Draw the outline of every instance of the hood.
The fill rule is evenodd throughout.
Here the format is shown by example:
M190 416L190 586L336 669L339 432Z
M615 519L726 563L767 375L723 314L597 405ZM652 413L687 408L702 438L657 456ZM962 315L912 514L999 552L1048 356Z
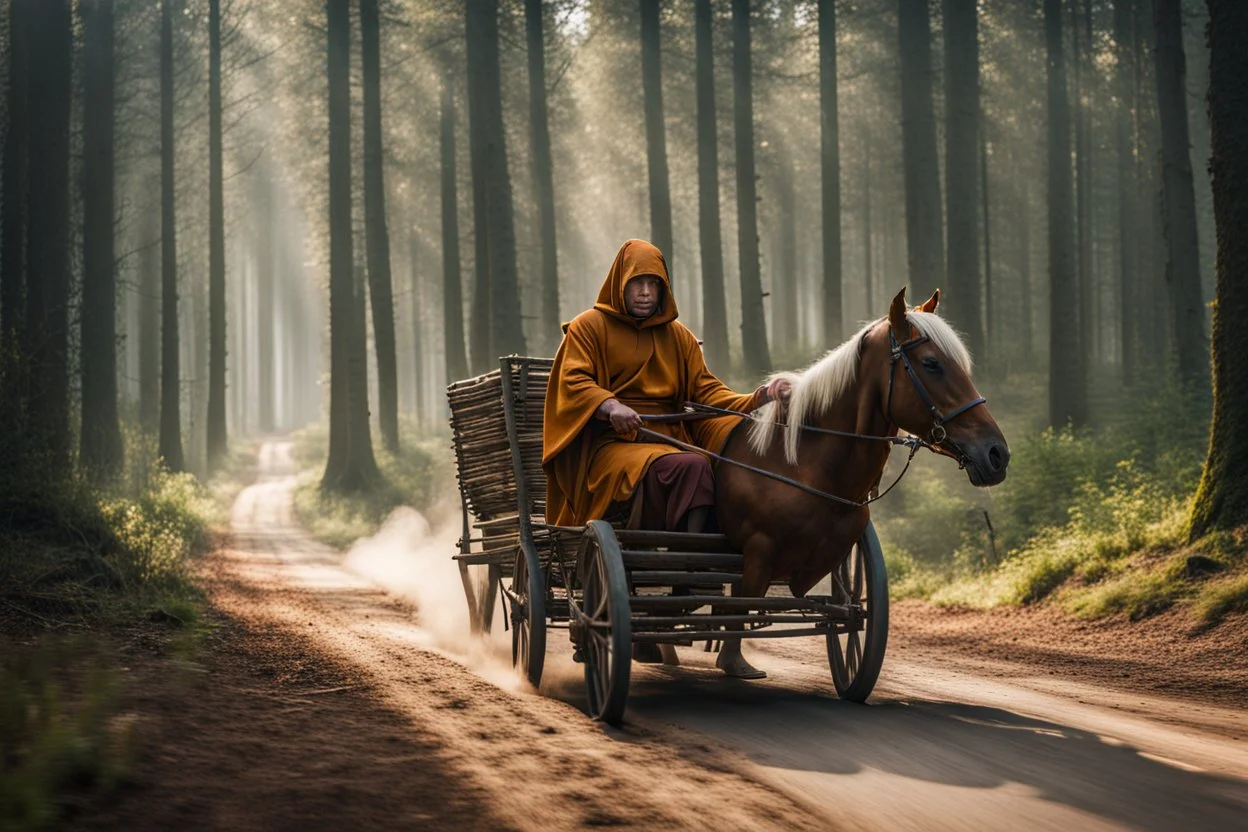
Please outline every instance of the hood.
M661 326L677 319L678 313L664 257L657 247L648 242L637 239L630 239L620 248L601 288L595 305L596 309L617 319L641 328ZM640 275L654 275L659 277L663 284L663 295L658 312L640 322L627 313L624 300L624 288L628 281Z

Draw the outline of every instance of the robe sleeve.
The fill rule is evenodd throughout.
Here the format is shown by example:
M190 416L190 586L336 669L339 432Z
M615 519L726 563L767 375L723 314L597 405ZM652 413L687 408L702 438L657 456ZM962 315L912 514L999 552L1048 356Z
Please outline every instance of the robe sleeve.
M762 388L749 393L738 393L732 390L713 374L706 365L701 346L690 332L685 343L686 362L689 381L690 400L696 403L746 413L765 403Z
M569 324L553 363L544 407L543 464L550 462L572 443L588 423L603 402L613 397L613 393L597 384L603 370L600 366L601 346L598 342L601 336L591 322L579 318Z

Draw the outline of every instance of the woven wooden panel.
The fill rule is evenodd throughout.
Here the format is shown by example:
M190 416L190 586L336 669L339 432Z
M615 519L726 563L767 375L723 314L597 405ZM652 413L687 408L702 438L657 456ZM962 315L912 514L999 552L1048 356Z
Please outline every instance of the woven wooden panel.
M552 359L511 356L500 360L500 369L476 377L455 382L447 388L451 417L452 438L460 489L472 513L481 521L512 514L532 515L544 513L545 478L541 468L543 407ZM514 414L516 442L530 505L520 507L511 446L506 424L507 408ZM504 401L502 378L503 371L510 375L512 399Z

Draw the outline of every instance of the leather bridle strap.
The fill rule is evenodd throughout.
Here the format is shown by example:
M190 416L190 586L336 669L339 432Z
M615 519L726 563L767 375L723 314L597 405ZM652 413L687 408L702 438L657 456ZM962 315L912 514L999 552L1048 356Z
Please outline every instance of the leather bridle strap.
M899 344L890 326L889 332L890 362L889 384L887 397L886 416L889 422L896 424L892 414L893 389L896 365L900 361L914 387L933 419L933 426L929 434L929 441L936 446L940 446L948 436L944 424L979 405L986 404L986 399L982 396L969 401L946 413L940 410L922 383L907 354L908 351L930 340L927 336L921 335Z

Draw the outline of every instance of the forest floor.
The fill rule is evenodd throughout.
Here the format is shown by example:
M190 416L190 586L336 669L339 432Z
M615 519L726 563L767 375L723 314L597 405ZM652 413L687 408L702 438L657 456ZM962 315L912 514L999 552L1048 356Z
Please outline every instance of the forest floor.
M203 563L210 626L189 658L169 649L168 636L156 625L118 634L115 647L127 670L126 716L137 726L137 749L128 785L114 798L69 807L75 828L267 829L271 828L574 829L592 826L717 829L821 828L952 829L1232 828L1248 813L1248 620L1241 616L1199 635L1176 611L1140 623L1071 621L1053 609L950 611L911 601L895 604L885 671L869 708L841 703L832 693L822 646L807 638L771 642L751 654L772 676L761 684L725 680L701 651L681 649L682 667L634 665L628 722L620 730L593 723L581 713L579 669L553 637L540 696L510 672L505 636L487 644L458 637L442 618L463 600L438 576L422 575L446 596L404 592L365 550L345 559L296 527L291 505L295 478L287 444L274 443L263 450L260 480L237 498L231 542ZM384 529L372 554L397 547Z

